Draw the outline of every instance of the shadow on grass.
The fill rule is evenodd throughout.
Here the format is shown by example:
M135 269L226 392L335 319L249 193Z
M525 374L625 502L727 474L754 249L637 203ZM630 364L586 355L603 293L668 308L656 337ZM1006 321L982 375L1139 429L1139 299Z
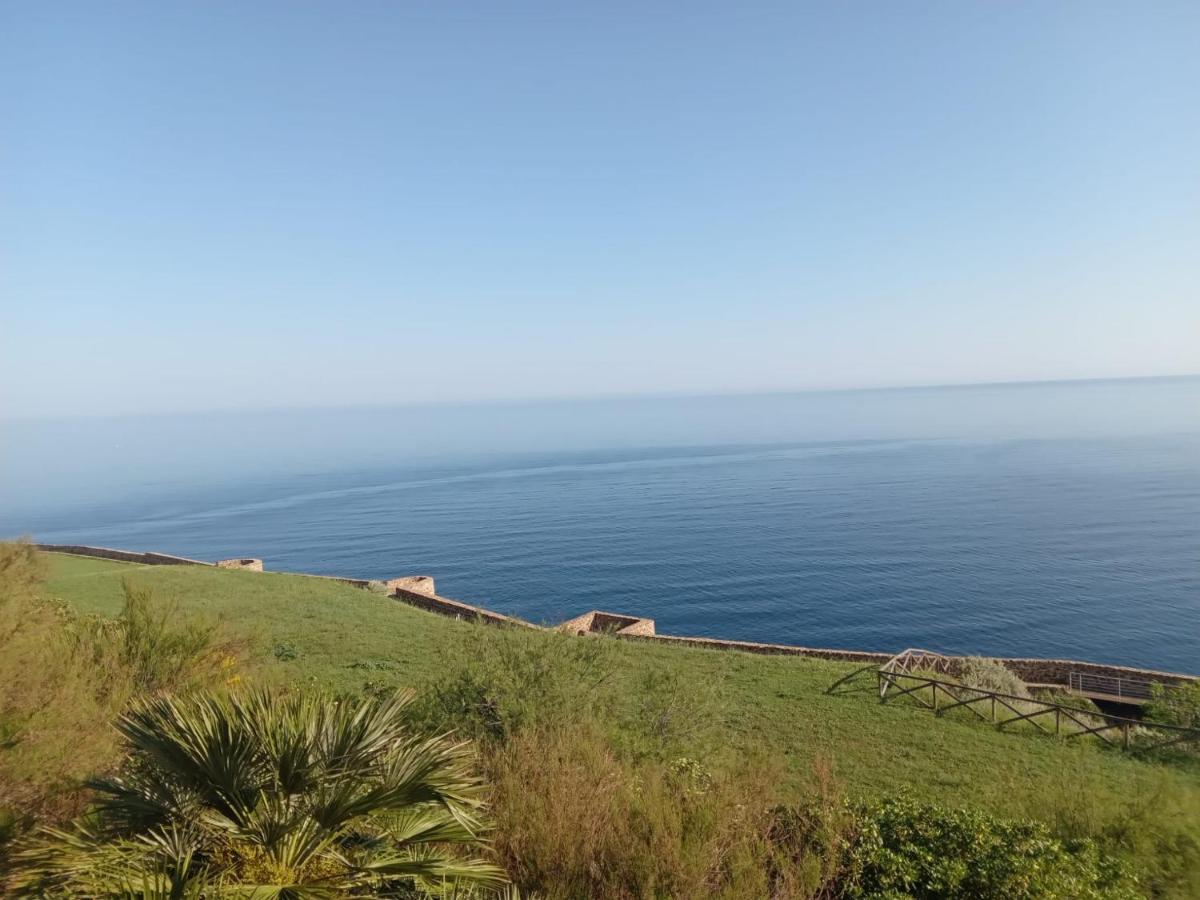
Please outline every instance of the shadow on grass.
M836 681L825 690L825 694L830 695L866 693L877 693L879 688L877 677L878 667L874 665L869 665L856 670L844 676Z

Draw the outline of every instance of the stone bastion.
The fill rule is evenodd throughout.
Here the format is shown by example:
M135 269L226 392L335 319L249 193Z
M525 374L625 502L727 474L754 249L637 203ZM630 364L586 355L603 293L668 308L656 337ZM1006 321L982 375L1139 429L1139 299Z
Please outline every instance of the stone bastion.
M657 634L654 620L644 617L593 610L555 626L542 626L457 600L439 595L433 578L426 575L411 575L380 581L303 573L286 573L303 577L327 579L366 589L374 588L394 599L423 610L454 618L540 630L554 630L578 636L611 635L617 638L720 650L731 650L762 654L796 656L882 665L895 654L885 653ZM1027 684L1067 687L1072 673L1175 684L1199 681L1198 676L1064 659L1022 658L997 658ZM209 566L258 573L265 572L260 558L232 558L213 563L160 553L130 551L80 545L34 544L41 550L151 565L186 565Z

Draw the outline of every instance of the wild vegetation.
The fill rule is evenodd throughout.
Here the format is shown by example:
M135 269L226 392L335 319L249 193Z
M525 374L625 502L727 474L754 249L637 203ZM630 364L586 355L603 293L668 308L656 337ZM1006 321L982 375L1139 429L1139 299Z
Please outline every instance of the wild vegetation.
M25 543L0 544L0 849L8 835L36 820L57 820L80 810L84 795L77 787L85 777L110 770L124 754L111 723L136 697L212 685L237 677L235 670L243 644L213 628L181 617L172 605L157 600L149 588L119 583L120 603L115 616L82 615L66 603L45 597L41 587L49 562Z
M903 704L879 706L873 677L858 688L850 664L652 646L476 626L421 613L371 592L309 579L202 569L137 566L58 556L42 586L36 569L45 563L19 547L9 595L25 597L25 611L53 610L43 646L24 636L26 658L46 660L58 640L120 643L122 628L208 633L202 645L164 638L153 645L192 661L108 694L88 722L107 750L37 781L48 798L63 789L77 799L22 819L20 846L28 884L62 888L70 853L120 855L169 817L138 825L109 811L113 784L133 785L154 769L147 747L179 741L178 723L193 718L240 721L256 762L246 780L270 800L220 829L190 833L196 885L265 879L250 821L285 805L283 836L317 811L320 778L279 788L277 741L268 705L296 731L301 721L332 721L342 711L385 711L397 747L427 740L458 748L450 767L464 787L470 827L421 851L394 838L388 809L323 823L321 849L285 871L295 897L374 891L385 896L492 890L486 885L406 878L369 884L345 850L366 834L373 852L413 857L436 852L446 867L466 859L496 866L523 894L548 897L1191 897L1200 895L1200 768L1185 759L1129 756L1096 744L998 732L967 717L934 718ZM40 735L5 694L0 716L25 737L0 753L9 774L4 790L26 789L37 764L14 766ZM158 654L109 651L97 657L116 670L156 671ZM323 771L312 744L303 742L312 770ZM173 615L164 618L157 597L172 597ZM352 782L365 792L379 782L371 775ZM130 613L130 605L161 611L149 617ZM416 689L412 701L396 702L397 691ZM352 863L328 869L330 853ZM88 794L81 781L99 775Z
M481 847L482 787L466 744L443 737L422 738L403 724L408 695L341 703L300 694L285 696L260 689L231 694L194 694L177 699L165 696L140 701L117 722L130 752L117 775L88 782L95 794L93 813L65 829L49 829L13 857L19 871L15 888L39 896L135 896L220 896L231 893L288 897L403 893L421 887L435 894L443 885L496 886L506 881L501 870L481 860L454 853L456 847Z
M1186 727L1200 727L1200 681L1171 686L1159 684L1154 685L1151 690L1152 696L1151 702L1146 707L1147 715L1161 722Z

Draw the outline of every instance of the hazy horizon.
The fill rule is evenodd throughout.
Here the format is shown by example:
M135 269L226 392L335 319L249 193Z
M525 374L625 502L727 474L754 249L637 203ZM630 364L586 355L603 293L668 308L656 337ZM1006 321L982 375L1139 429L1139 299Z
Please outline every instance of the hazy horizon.
M815 390L1171 376L1200 372L1200 103L1200 6L1190 3L1023 6L931 2L911 8L802 5L768 0L748 7L612 4L586 9L524 0L498 8L366 4L347 10L303 2L5 4L0 12L0 108L9 136L0 146L0 411L11 418L611 397L774 393Z
M1175 374L941 383L865 385L861 386L697 392L651 392L482 398L467 400L438 399L334 405L282 405L255 407L200 407L189 409L83 412L53 415L7 415L0 409L0 420L15 423L63 420L98 419L156 418L287 413L357 413L447 408L546 406L579 403L678 401L689 400L786 397L808 395L935 391L946 390L1080 385L1148 381L1200 380L1200 371Z

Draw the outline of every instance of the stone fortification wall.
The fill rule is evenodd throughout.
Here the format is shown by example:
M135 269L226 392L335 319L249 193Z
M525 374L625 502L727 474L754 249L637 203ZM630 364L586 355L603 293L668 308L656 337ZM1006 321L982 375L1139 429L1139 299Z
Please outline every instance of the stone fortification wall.
M895 654L887 653L803 647L789 645L656 634L653 619L593 610L559 625L557 630L573 634L608 633L622 639L657 642L664 645L738 651L760 654L793 656L882 665ZM1027 658L999 658L1000 662L1028 684L1067 685L1071 673L1124 678L1177 684L1200 680L1197 676L1071 660ZM417 575L383 581L388 596L420 609L458 619L534 629L541 627L520 619L438 595L432 577ZM145 553L78 545L34 544L42 550L152 565L196 565L211 566L215 563L156 553ZM367 589L372 580L298 573L286 573L300 577L324 579ZM249 558L222 561L214 565L262 572L262 560Z
M581 635L594 633L603 634L614 634L618 636L652 636L656 633L654 620L593 610L559 625L556 629L570 634Z
M511 617L445 597L422 592L408 587L396 587L390 595L394 598L420 609L458 619L483 622L495 625L506 625L541 630L538 626L520 619Z
M1197 676L1143 669L1070 660L1030 658L1001 658L997 660L1028 684L1045 684L1052 685L1067 684L1071 673L1175 684L1187 683L1200 680Z
M429 576L408 576L389 580L384 583L389 595L394 595L396 591L402 589L429 596L436 596L436 592L434 579Z
M888 661L895 654L833 649L815 648L765 643L656 634L647 636L618 634L619 637L662 643L677 646L684 646L723 650L730 650L767 655L781 655L806 657L880 665Z
M56 552L150 565L191 565L212 566L213 563L165 554L148 552L144 553L82 545L34 544L37 549L50 552Z
M371 580L367 579L361 579L339 576L323 575L306 573L282 572L277 574L285 574L291 577L298 577L328 581L345 584L355 587L365 589L371 584Z
M235 558L216 561L215 565L219 568L221 568L259 572L264 572L263 562L261 559L253 558Z

